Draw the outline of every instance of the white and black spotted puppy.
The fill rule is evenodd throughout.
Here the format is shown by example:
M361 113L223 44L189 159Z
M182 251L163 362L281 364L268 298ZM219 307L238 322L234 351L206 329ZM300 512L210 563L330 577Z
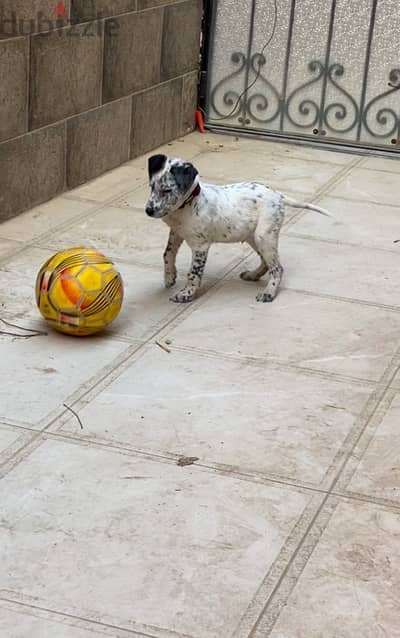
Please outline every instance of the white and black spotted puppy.
M166 288L172 287L176 280L176 257L183 240L189 245L192 251L192 262L185 287L170 299L182 303L192 301L200 287L209 249L212 243L246 242L260 255L261 263L255 270L241 273L241 278L247 281L257 281L267 273L268 277L265 289L257 295L257 301L266 302L272 301L277 294L283 271L278 254L278 239L284 216L284 204L298 208L306 208L329 216L328 212L316 206L298 202L255 182L249 182L220 186L200 182L197 170L191 163L161 155L153 155L148 163L151 193L145 210L148 216L161 219L170 227L169 241L164 255Z

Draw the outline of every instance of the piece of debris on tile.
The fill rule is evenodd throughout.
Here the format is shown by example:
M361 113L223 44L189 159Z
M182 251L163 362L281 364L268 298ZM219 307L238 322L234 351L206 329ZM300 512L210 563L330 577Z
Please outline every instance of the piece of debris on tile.
M187 457L183 456L178 459L177 464L178 466L183 467L195 464L199 459L198 457Z

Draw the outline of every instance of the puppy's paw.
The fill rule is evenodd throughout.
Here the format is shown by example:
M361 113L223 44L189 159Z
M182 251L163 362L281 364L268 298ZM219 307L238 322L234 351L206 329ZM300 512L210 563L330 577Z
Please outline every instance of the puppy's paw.
M170 298L170 302L171 301L175 303L188 303L194 300L194 294L192 290L183 289L175 295Z
M174 286L176 282L177 276L177 272L176 270L174 271L165 271L164 277L165 287L168 289Z
M256 301L264 303L271 302L273 301L275 297L269 293L261 292L256 297Z

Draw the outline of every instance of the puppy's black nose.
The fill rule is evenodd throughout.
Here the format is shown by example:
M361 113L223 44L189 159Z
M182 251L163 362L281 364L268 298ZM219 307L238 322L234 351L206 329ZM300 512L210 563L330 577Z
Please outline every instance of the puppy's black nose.
M146 206L146 207L145 211L148 216L153 217L154 215L154 209L150 206Z

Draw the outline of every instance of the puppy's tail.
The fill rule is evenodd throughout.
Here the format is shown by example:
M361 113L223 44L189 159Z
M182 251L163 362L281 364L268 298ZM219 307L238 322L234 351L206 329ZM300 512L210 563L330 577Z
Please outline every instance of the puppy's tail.
M283 194L282 195L283 199L286 204L291 207L296 208L302 208L317 212L323 215L329 217L333 216L326 210L320 207L307 203L302 203Z

